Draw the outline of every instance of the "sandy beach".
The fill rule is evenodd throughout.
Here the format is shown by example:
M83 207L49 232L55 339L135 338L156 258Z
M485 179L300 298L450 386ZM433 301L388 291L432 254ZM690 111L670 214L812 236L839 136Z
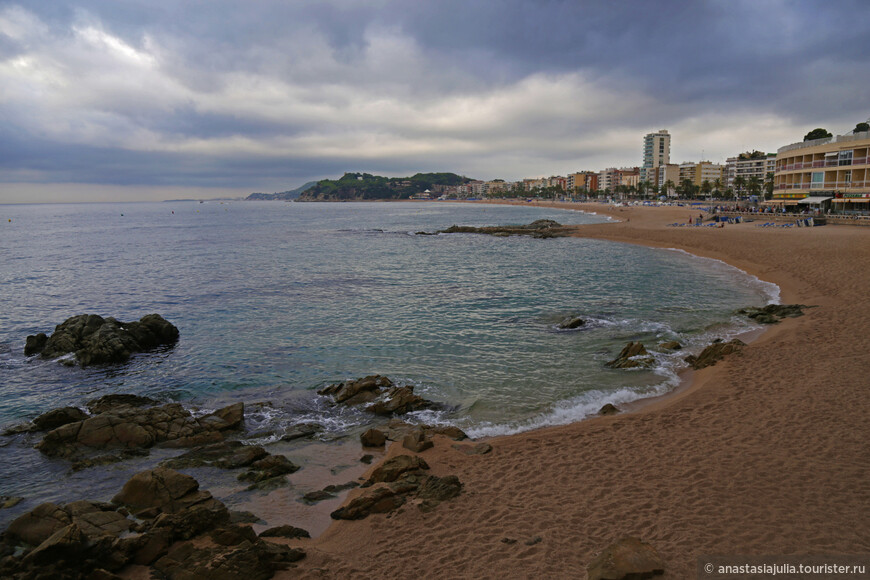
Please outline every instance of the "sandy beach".
M593 204L564 204L568 208L610 214L621 222L578 227L577 236L680 249L726 262L780 286L782 302L815 305L804 316L775 325L735 355L710 368L693 373L688 388L631 412L490 440L494 451L483 456L466 456L452 447L453 441L437 438L435 448L421 453L436 475L456 474L465 486L461 495L425 514L410 504L391 516L373 515L362 521L336 522L318 539L296 541L309 554L298 566L276 578L585 578L587 564L605 547L624 536L635 536L652 545L661 554L668 579L694 578L699 556L710 555L870 554L870 422L868 324L870 320L870 228L835 226L808 228L759 228L750 223L714 228L672 228L665 225L697 216L690 208L615 207ZM395 443L387 455L411 453Z

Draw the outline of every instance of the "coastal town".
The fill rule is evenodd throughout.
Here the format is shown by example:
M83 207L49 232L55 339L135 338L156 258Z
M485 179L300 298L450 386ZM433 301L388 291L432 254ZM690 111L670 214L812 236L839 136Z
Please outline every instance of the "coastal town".
M566 175L523 179L515 182L496 179L488 181L474 180L458 185L439 185L415 195L415 199L450 199L532 197L566 200L583 200L593 198L616 200L659 198L663 201L679 199L700 199L750 203L754 206L789 213L798 213L808 210L827 215L870 215L870 125L862 121L850 132L835 136L824 129L811 130L802 141L782 146L774 153L752 150L729 157L724 164L704 160L695 162L672 163L670 156L672 135L665 129L645 135L643 139L643 161L641 166L578 171Z

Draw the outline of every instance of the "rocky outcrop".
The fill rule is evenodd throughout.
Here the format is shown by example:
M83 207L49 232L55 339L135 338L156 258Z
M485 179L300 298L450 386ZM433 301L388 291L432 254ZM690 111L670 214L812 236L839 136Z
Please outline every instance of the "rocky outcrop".
M698 370L715 364L724 357L730 354L740 351L746 344L737 338L727 342L722 342L720 338L709 345L697 356L690 355L684 359L693 369Z
M42 333L27 337L25 347L25 355L41 354L42 358L55 358L72 353L82 367L97 364L117 363L126 362L132 354L149 350L162 345L173 345L178 339L179 333L177 328L157 314L150 314L143 317L137 322L124 323L110 317L106 318L91 314L71 317L56 327L54 332L50 337Z
M238 403L196 419L178 403L146 408L124 404L111 404L98 401L93 407L107 410L97 415L62 425L46 433L36 448L48 456L72 458L83 450L120 449L146 449L158 444L175 447L189 447L222 440L222 432L238 428L242 422L244 414L244 403Z
M658 344L658 347L663 350L675 351L680 350L683 348L682 344L677 341L669 341Z
M650 368L655 364L655 360L648 352L642 343L638 342L630 342L622 349L617 358L605 364L606 367L623 369L634 368Z
M331 397L334 404L353 405L367 404L366 410L375 414L387 416L404 414L415 411L440 407L440 405L414 394L412 386L397 386L389 378L378 375L373 375L356 380L330 385L319 390L318 394Z
M787 305L770 304L764 307L758 308L754 307L738 310L737 313L748 317L761 324L774 324L778 323L784 318L793 318L803 316L803 309L812 307L800 304Z
M391 482L395 481L404 473L412 471L426 470L430 468L422 458L411 455L398 455L386 461L373 471L366 483L370 485L381 482Z
M151 576L174 578L265 579L305 556L304 551L270 543L257 537L250 527L229 524L229 513L224 504L198 488L198 483L192 478L169 469L160 468L140 473L133 477L111 503L80 501L61 506L49 503L43 504L12 522L2 537L2 554L9 554L0 561L0 576L13 579L46 578L70 579L87 578L116 578L129 565L150 566ZM308 535L300 529L295 537L303 537ZM127 517L130 512L136 513L137 519Z
M539 219L527 225L503 226L489 226L483 227L461 226L454 225L444 230L441 230L435 233L451 234L454 233L469 233L484 234L502 237L512 236L517 235L528 236L536 238L547 238L564 237L570 235L572 228L568 226L564 226L553 220L545 219Z
M413 452L418 453L434 447L433 441L427 437L423 429L416 429L416 430L406 435L403 439L403 447Z
M381 447L385 446L386 438L385 434L381 431L377 429L371 428L360 435L361 444L365 447Z
M587 580L636 580L647 579L664 573L664 565L656 550L650 545L636 538L626 537L605 548L587 567Z
M598 415L603 416L614 415L620 413L620 409L611 403L607 403L598 411Z

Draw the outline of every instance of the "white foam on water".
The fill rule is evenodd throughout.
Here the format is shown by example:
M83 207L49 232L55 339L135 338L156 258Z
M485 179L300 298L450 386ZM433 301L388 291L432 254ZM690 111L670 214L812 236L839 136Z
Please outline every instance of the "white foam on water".
M736 278L738 282L745 280L746 284L751 287L760 288L768 299L768 304L780 304L781 296L781 290L779 286L773 283L762 280L751 274L724 261L718 259L699 256L678 248L661 248L665 250L681 253L690 256L695 259L715 263L725 269L740 273Z

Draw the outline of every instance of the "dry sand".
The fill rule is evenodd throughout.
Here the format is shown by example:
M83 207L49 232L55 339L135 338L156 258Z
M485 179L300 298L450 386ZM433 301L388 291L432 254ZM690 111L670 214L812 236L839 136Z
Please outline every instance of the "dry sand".
M490 440L494 452L483 456L464 456L444 440L422 454L436 475L456 474L464 484L464 493L427 514L409 505L393 516L375 515L361 521L335 523L318 539L294 543L305 548L309 556L282 577L339 578L585 578L586 566L600 550L623 536L636 536L656 547L665 563L667 579L694 578L699 555L870 554L870 349L868 343L870 316L870 228L848 226L765 230L748 223L717 228L669 228L664 225L698 215L685 208L610 208L588 204L567 204L569 208L610 213L624 222L580 227L577 235L654 246L681 248L694 254L720 259L781 286L783 302L817 305L801 318L787 320L769 330L738 354L693 375L690 388L634 412ZM411 453L394 445L388 454Z

